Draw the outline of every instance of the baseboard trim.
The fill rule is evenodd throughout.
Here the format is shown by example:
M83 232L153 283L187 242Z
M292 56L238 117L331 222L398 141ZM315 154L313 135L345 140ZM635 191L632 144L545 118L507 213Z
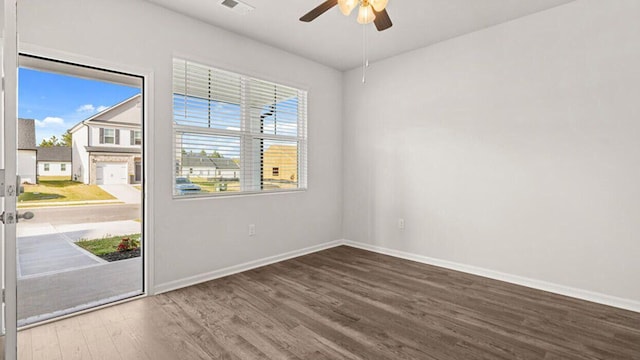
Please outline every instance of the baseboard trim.
M548 282L514 275L464 264L433 258L421 255L396 250L349 240L343 240L343 244L348 246L408 260L458 271L532 288L592 302L632 311L636 312L640 312L640 302L632 300L589 291Z
M483 268L420 255L345 239L341 239L268 257L221 269L158 285L154 289L154 294L159 294L223 277L305 255L343 245L370 251L381 254L467 273L553 293L640 313L640 302L628 299L616 297L604 294L510 274Z
M344 240L337 240L293 251L282 254L272 256L244 263L213 271L200 274L182 279L161 284L154 286L154 294L158 294L198 284L204 282L227 276L257 268L301 256L331 248L343 245Z

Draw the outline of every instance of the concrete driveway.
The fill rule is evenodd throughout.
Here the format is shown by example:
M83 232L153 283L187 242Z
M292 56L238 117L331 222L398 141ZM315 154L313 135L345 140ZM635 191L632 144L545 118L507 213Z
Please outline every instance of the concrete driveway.
M109 185L99 185L102 189L109 193L121 201L128 204L137 204L141 203L142 197L141 191L135 188L131 185L125 184L111 184Z

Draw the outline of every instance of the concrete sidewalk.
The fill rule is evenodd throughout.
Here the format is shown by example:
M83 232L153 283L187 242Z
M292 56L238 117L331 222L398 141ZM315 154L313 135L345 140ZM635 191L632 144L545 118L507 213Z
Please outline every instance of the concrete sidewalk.
M101 263L106 261L99 258L74 245L63 234L53 233L44 235L20 237L17 242L18 262L18 278L26 277L44 273L52 273L63 270L81 268Z
M42 208L46 207L67 206L77 206L94 205L117 204L121 204L123 201L116 199L114 200L87 200L77 201L55 202L47 202L43 201L37 202L38 201L21 202L17 204L17 208L19 209Z
M82 239L97 239L103 237L141 233L141 223L132 220L111 222L53 225L46 223L18 227L17 249L18 253L18 267L19 277L27 277L42 274L48 274L91 266L106 262L72 243Z
M38 223L18 227L17 249L18 255L18 322L21 326L141 294L143 290L142 285L143 271L141 258L108 262L72 244L81 239L94 239L109 236L132 234L141 232L141 223L130 220L109 222L53 225L49 223Z
M141 203L142 197L141 191L135 188L131 185L123 184L112 184L108 185L99 185L103 190L109 193L115 197L119 200L127 204L137 204Z
M99 264L93 266L51 274L18 279L18 325L22 326L93 307L143 293L142 283L143 271L141 257L137 258Z

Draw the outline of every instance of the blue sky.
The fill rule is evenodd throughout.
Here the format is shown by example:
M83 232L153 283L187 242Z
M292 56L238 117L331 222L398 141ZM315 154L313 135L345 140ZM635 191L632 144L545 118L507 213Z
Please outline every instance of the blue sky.
M125 86L99 81L28 69L20 68L19 73L18 106L18 118L36 119L36 143L38 144L45 138L50 138L53 134L60 139L62 134L79 122L140 92L139 88Z

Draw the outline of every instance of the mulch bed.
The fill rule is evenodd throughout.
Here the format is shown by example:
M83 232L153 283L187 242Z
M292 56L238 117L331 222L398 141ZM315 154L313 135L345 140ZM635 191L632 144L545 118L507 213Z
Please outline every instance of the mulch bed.
M102 255L100 255L101 258L110 262L127 259L138 257L140 257L141 252L139 247L138 249L126 251L118 252L118 251Z

